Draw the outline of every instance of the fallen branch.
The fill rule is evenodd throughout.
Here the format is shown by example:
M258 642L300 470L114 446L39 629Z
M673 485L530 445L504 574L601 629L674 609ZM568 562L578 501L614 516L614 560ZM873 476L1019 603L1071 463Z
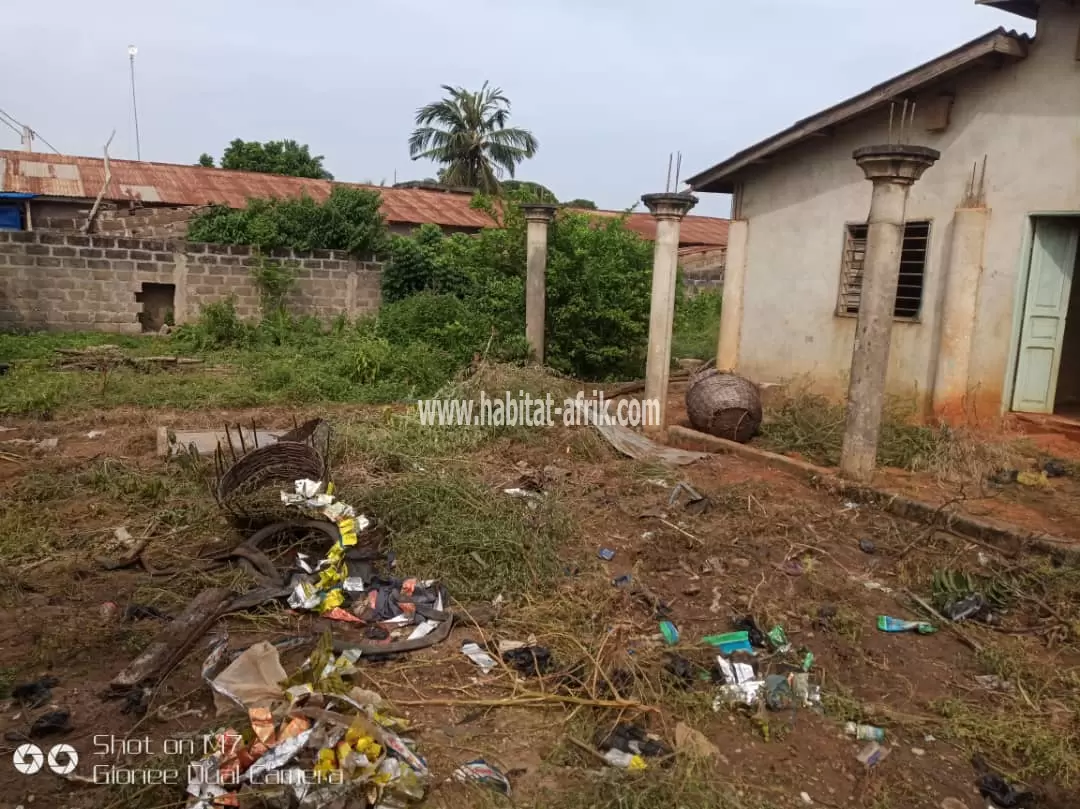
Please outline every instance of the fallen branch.
M979 653L983 652L984 647L977 641L971 637L952 621L948 620L923 599L906 589L901 592L903 592L925 611L928 614L944 625L945 628L951 631L966 645L970 648Z

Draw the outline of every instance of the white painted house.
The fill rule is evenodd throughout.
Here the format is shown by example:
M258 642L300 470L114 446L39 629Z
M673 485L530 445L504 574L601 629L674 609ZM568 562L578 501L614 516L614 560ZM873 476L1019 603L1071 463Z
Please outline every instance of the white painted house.
M942 157L911 189L888 375L888 393L915 397L921 409L951 418L996 418L1009 411L1080 415L1080 279L1072 285L1080 231L1080 5L1070 0L976 0L1038 21L1034 38L1000 28L930 62L795 125L689 179L695 192L733 193L718 363L760 382L807 381L818 391L839 398L845 394L861 288L861 265L872 186L851 156L856 148L891 142L896 142L906 112L905 142L936 148Z

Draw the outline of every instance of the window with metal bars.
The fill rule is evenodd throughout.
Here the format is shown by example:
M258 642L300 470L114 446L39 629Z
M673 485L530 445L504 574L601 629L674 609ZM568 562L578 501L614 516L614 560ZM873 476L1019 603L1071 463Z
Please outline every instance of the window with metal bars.
M901 319L917 319L920 313L923 294L931 223L927 221L912 221L905 224L894 317ZM846 226L837 314L842 315L858 315L861 298L863 274L868 226L864 224L853 224Z

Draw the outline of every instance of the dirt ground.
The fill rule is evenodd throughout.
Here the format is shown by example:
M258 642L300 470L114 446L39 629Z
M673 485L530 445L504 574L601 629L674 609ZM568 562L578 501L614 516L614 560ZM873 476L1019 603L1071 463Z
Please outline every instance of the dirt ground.
M413 734L434 773L426 806L487 806L491 796L447 784L452 768L480 756L509 774L517 806L662 806L643 799L649 778L607 769L569 742L621 720L641 721L671 745L680 722L701 731L719 750L706 769L720 791L712 805L740 808L809 806L920 809L984 806L974 787L973 753L1037 791L1046 807L1079 806L1080 751L1080 579L1062 559L1004 557L997 550L843 502L795 478L743 459L715 455L677 471L616 456L595 437L557 428L534 437L500 436L456 460L489 485L492 498L524 471L553 466L567 473L545 485L573 520L562 583L510 603L495 623L457 626L446 643L406 656L361 667L361 686L379 691L415 723ZM123 714L121 703L102 699L109 682L161 630L160 620L125 622L103 615L102 603L155 603L173 612L211 581L199 572L152 575L144 568L106 571L94 559L115 526L164 536L181 527L202 548L232 547L243 538L218 515L211 497L176 482L183 473L155 456L156 427L215 428L226 422L281 428L315 413L281 409L257 411L115 411L73 420L7 423L0 440L57 437L54 451L8 444L0 465L3 547L24 550L0 567L4 595L0 612L0 664L7 686L50 674L59 679L49 704L30 712L9 701L0 712L0 734L19 734L40 714L59 708L71 711L72 732L54 738L72 744L81 756L76 775L91 776L93 764L141 766L161 757L167 740L199 737L222 723L198 671L207 646L202 641L157 689L146 717ZM673 652L709 668L715 655L699 639L730 630L733 616L753 615L764 629L781 624L796 651L812 650L811 682L821 685L823 708L781 711L711 707L717 686L698 681L683 689L665 680L662 669ZM459 650L463 640L525 639L531 633L570 667L574 648L583 648L604 672L630 671L633 684L620 689L638 707L615 710L570 702L523 708L520 695L548 687L501 669L484 678ZM930 600L933 573L944 568L1011 583L1015 587L996 629L968 622L959 629L980 651L946 625L933 635L884 633L874 627L878 615L925 620L907 591ZM0 807L183 807L182 789L79 784L47 772L24 776L10 765L16 741L0 741ZM1046 491L1012 490L964 506L1063 536L1078 533L1080 492L1076 479L1061 479ZM326 623L284 609L225 620L233 646L293 636L314 637ZM865 744L844 736L846 719L884 726L889 756L869 770L855 759ZM660 637L656 610L611 581L626 574L666 603L681 640L669 647ZM346 448L333 473L345 488L372 479L372 458ZM358 429L387 419L390 408L338 408L317 414ZM698 515L668 503L672 485L687 481L711 503ZM890 486L930 499L932 483L890 473ZM170 539L159 539L147 550L155 568L174 563ZM609 803L573 802L600 782L611 792ZM990 673L1010 681L1009 692L987 690L974 677ZM765 671L784 672L784 656L772 655L760 664ZM310 650L295 649L282 657L292 671ZM616 551L610 563L597 558L600 547ZM243 570L224 573L240 582Z

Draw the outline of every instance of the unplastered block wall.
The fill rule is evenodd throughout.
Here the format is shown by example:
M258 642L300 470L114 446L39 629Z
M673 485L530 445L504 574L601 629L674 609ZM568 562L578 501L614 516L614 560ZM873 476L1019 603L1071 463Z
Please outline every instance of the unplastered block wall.
M40 232L0 231L0 328L56 329L140 332L145 296L160 302L162 292L172 295L172 315L177 324L196 320L202 306L234 296L239 316L252 319L259 315L259 292L250 271L265 259L292 265L298 281L288 301L289 311L329 319L343 313L352 318L379 309L381 265L374 262L361 262L340 251L293 252L276 250L262 259L249 247Z

